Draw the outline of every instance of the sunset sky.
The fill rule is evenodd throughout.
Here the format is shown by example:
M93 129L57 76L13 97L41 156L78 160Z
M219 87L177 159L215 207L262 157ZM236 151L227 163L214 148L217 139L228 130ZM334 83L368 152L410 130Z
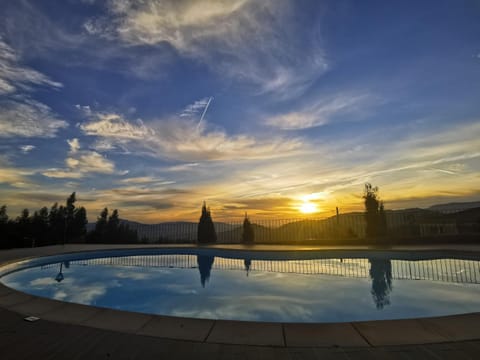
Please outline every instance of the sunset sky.
M90 221L96 218L103 207L118 208L122 218L146 222L198 219L203 200L207 201L216 220L242 216L246 210L252 218L274 217L331 216L337 205L343 212L362 209L362 194L365 181L378 186L387 209L430 206L436 203L480 200L480 3L476 1L319 1L257 0L193 1L0 0L0 205L7 204L9 216L16 217L25 206L31 210L63 201L76 190L79 206L86 206Z

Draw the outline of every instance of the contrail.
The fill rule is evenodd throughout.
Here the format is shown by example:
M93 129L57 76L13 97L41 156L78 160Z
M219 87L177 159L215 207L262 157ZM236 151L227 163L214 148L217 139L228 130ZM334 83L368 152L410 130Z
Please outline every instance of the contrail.
M207 104L206 104L203 112L200 119L198 124L197 125L197 130L198 130L200 126L207 111L211 101L213 100L213 97L210 97L208 100Z

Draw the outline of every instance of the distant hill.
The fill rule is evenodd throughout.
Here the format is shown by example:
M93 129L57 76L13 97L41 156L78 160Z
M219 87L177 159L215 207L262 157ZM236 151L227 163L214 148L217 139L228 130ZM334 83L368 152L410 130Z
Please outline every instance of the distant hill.
M476 223L480 224L480 207L475 207L477 208L471 208L464 210L450 213L443 215L446 217L457 223Z
M146 224L134 221L124 219L120 219L120 223L127 225L131 229L137 231L137 235L140 240L145 239L149 241L162 241L162 239L176 239L179 241L195 241L197 237L198 222L165 222L154 224ZM238 225L235 225L222 222L214 222L215 228L218 234L230 231ZM87 231L94 230L95 226L94 222L87 224Z
M438 212L457 212L469 209L476 208L480 208L480 201L477 201L473 202L457 202L441 204L434 205L428 208L430 210Z

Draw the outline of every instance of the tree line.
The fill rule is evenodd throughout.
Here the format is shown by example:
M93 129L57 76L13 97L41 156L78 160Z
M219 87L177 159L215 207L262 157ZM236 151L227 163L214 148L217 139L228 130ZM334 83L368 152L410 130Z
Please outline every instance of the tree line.
M138 238L137 231L130 229L129 225L121 222L119 218L119 213L117 209L113 210L110 216L108 208L104 208L98 218L94 229L87 234L86 241L88 243L134 243L138 242Z
M7 206L3 205L0 209L0 234L3 239L0 243L0 248L26 247L52 245L55 244L63 244L69 240L82 238L86 234L87 214L84 207L75 207L76 195L74 191L66 200L65 205L60 205L56 202L49 208L43 207L31 214L28 208L23 209L18 217L14 218L9 218L7 211Z
M60 205L56 201L50 208L44 207L32 213L26 208L21 211L20 215L14 218L10 218L7 213L7 205L0 206L0 248L31 247L61 244L72 242L86 242L90 243L109 242L133 243L139 241L136 231L130 229L127 225L120 222L118 210L114 210L109 217L107 207L103 210L98 218L94 229L87 233L87 213L85 208L76 206L76 194L74 191L66 200L65 204Z

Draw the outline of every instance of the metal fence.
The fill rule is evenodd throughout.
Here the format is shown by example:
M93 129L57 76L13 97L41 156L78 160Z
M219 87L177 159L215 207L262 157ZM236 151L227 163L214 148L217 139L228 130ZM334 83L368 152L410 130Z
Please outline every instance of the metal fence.
M364 239L366 234L366 222L364 213L349 213L322 219L260 219L250 218L251 225L256 243L284 243L317 241L337 239ZM388 236L394 238L412 238L448 236L463 234L480 234L480 222L464 222L460 223L450 219L442 218L443 214L436 216L418 211L395 213L387 211L386 215ZM193 222L172 222L152 225L144 224L131 224L130 228L137 231L138 237L141 242L152 243L196 243L198 224ZM214 222L218 243L229 244L241 243L243 231L243 219L234 221Z

